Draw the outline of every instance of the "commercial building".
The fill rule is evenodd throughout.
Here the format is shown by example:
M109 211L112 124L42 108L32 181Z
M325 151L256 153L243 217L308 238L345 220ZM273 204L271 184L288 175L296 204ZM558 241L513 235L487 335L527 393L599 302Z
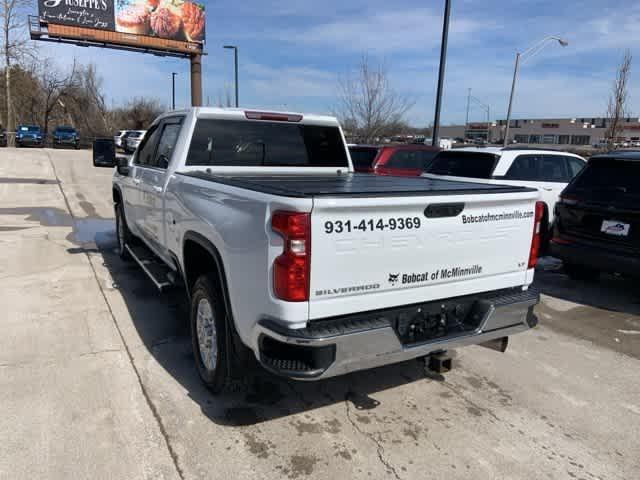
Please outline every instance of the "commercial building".
M579 118L518 119L510 120L509 141L517 143L547 145L563 145L584 146L598 144L604 140L610 120L602 117L583 117ZM500 120L489 123L485 122L470 123L466 125L448 126L441 127L441 137L488 140L490 142L500 142L504 137L506 126L506 120ZM640 119L636 117L622 119L622 131L615 141L620 142L640 142Z

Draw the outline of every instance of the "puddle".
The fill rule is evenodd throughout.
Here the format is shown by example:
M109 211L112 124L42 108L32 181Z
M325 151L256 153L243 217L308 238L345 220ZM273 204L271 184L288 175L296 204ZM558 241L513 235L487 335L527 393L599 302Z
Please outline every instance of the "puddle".
M104 246L115 245L116 238L115 231L115 223L113 219L91 218L85 218L81 219L76 219L73 223L73 230L66 239L78 245L94 244L97 246Z
M72 227L72 232L66 237L69 241L77 245L87 246L92 245L103 247L110 247L115 245L116 241L114 220L97 217L73 218L67 211L54 207L14 207L12 208L0 208L0 215L13 215L25 217L25 221L36 222L43 226L62 227ZM22 227L10 227L13 228L24 228Z
M60 183L56 180L47 179L31 178L0 178L0 184L31 184L54 185Z

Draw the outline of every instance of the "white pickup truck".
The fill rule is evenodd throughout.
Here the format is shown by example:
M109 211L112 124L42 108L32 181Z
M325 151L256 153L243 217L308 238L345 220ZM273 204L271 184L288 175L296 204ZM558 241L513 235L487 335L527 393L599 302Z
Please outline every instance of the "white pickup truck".
M292 379L314 380L433 354L464 345L489 344L503 350L508 336L533 328L537 321L532 311L540 296L531 286L539 243L540 204L535 189L420 178L405 178L355 174L341 128L334 117L210 108L197 108L163 115L154 122L131 159L116 158L111 147L106 154L94 151L95 166L117 167L112 181L120 256L134 258L161 289L184 284L190 301L190 320L195 360L203 382L215 392L242 369L238 358L254 357L266 369Z

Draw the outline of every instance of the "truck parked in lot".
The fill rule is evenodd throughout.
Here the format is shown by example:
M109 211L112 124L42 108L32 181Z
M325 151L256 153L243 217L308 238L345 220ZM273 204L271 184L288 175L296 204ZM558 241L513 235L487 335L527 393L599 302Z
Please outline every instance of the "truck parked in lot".
M314 380L433 354L458 346L484 343L504 350L508 336L533 328L537 321L532 311L540 296L531 288L537 256L542 209L536 189L430 179L355 174L338 120L322 116L212 108L196 108L163 115L152 124L131 159L101 156L95 166L117 167L112 180L119 254L136 260L161 290L183 284L190 300L190 324L195 361L201 378L212 391L218 391L242 368L240 359L253 357L269 371L294 379Z

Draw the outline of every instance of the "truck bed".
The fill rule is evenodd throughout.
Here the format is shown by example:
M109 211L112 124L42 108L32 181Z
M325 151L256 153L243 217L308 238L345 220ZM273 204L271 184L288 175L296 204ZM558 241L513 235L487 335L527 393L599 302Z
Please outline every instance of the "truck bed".
M199 171L197 172L175 172L178 174L263 193L296 198L319 197L335 197L421 196L457 195L464 194L492 194L536 191L530 188L513 186L484 184L417 177L398 177L351 173L327 176L307 175L269 176L222 176Z

